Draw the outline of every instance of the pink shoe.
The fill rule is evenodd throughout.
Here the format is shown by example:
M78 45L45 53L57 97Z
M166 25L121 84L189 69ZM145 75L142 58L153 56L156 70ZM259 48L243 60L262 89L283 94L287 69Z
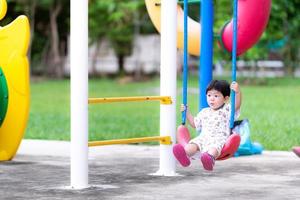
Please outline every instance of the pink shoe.
M212 156L206 152L202 154L201 157L201 161L203 165L203 167L205 170L212 171L214 166L215 160L213 157L214 156Z
M293 147L293 149L292 149L295 154L299 157L300 157L300 146L298 147Z
M190 165L190 160L187 155L184 149L184 148L181 144L178 144L174 145L173 149L173 153L175 157L178 161L183 167L186 167Z

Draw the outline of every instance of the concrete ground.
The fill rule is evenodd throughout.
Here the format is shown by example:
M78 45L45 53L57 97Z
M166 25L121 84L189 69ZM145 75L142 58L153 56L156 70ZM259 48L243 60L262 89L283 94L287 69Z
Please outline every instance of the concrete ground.
M276 199L280 200L287 199L300 199L300 159L291 152L275 152L266 151L261 155L238 157L229 159L225 161L218 161L213 172L204 171L198 160L194 160L189 168L177 167L177 172L182 176L165 177L148 175L157 171L159 162L159 153L158 146L126 145L107 146L91 148L89 154L89 182L91 187L81 190L73 190L69 188L70 182L69 143L65 142L29 140L23 140L17 155L12 161L0 163L0 199L83 199L122 200L126 199L135 200L177 199L194 200L205 199L244 199Z

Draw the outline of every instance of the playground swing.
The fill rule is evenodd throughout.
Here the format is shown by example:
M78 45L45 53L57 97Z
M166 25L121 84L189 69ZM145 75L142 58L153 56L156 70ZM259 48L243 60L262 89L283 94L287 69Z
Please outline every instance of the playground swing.
M183 69L183 103L185 107L187 104L187 89L188 69L187 58L188 50L187 46L188 42L187 35L187 0L184 0L184 51L183 62L184 60ZM232 133L228 138L222 150L220 155L216 160L224 160L232 157L237 150L239 146L241 139L239 133ZM233 28L233 39L232 62L232 81L236 81L236 60L237 38L237 0L234 0L234 5ZM188 129L185 125L186 119L186 110L182 112L182 124L178 127L177 132L177 141L180 145L185 146L190 140L190 134ZM235 102L235 93L231 90L231 112L230 127L232 131L234 124Z

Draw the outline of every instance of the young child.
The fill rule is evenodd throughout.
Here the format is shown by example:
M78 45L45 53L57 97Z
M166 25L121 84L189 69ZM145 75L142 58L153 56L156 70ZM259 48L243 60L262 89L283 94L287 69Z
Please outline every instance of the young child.
M219 156L224 145L227 139L230 135L230 123L231 107L229 103L230 89L234 90L236 95L235 102L235 118L238 117L241 104L241 95L240 88L237 82L233 82L230 86L227 81L221 80L213 80L208 86L206 90L207 103L210 106L201 110L194 119L188 107L188 106L181 105L181 113L186 109L187 113L186 114L189 124L198 131L202 133L193 139L184 147L182 145L178 144L173 147L173 151L174 155L181 165L185 167L190 166L190 157L194 156L199 151L201 154L200 158L203 165L204 169L211 171L213 170L215 159Z

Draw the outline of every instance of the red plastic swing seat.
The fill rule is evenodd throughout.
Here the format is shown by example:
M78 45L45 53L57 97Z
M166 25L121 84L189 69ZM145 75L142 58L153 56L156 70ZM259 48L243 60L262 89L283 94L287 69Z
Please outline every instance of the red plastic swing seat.
M240 144L241 137L240 136L238 133L232 133L228 138L222 150L220 156L216 159L219 160L225 160L233 156L236 151L237 151ZM185 146L190 140L190 134L188 130L188 128L183 125L180 125L177 130L177 142L182 145Z

